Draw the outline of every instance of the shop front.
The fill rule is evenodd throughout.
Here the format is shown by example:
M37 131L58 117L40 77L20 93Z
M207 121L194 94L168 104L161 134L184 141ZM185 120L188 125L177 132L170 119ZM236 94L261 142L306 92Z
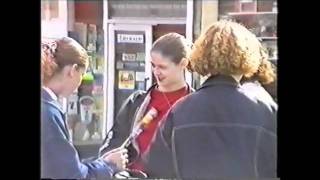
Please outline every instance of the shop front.
M116 114L119 110L121 105L130 94L137 90L146 90L155 82L151 71L150 54L150 50L154 41L161 36L170 32L176 32L185 36L190 41L192 41L193 4L193 1L188 0L182 1L146 1L136 0L134 1L108 1L104 8L104 21L105 29L108 29L107 42L108 46L106 54L108 54L107 85L107 131L112 127ZM186 73L186 80L191 84L192 79L190 73Z

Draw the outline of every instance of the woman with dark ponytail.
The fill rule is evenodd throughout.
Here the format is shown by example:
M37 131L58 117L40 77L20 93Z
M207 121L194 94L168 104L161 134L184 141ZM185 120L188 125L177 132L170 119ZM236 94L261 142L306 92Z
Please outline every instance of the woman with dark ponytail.
M60 179L111 179L114 173L122 170L127 162L127 158L126 149L114 149L104 154L99 158L93 161L82 163L76 150L71 141L66 124L65 113L58 101L58 97L67 97L80 85L83 75L86 71L89 62L87 53L83 47L74 40L70 38L64 37L51 42L42 44L41 59L41 79L42 83L41 102L41 178Z

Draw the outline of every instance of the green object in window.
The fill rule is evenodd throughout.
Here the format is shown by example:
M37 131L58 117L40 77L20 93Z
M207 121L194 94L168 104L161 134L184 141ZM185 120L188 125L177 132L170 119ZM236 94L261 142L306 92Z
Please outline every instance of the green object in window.
M94 77L91 72L88 72L84 74L82 80L82 84L92 84L94 81Z

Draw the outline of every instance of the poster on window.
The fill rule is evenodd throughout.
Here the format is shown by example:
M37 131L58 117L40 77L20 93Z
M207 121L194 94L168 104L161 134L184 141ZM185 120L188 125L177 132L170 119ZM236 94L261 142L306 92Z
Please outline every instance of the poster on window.
M118 74L119 72L118 77L119 77L118 86L119 89L129 89L131 90L135 88L135 72L133 71L119 71Z

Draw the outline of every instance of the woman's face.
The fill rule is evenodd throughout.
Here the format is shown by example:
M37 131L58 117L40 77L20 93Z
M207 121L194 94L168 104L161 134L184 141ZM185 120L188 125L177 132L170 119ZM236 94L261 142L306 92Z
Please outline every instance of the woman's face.
M82 78L86 71L86 68L80 67L76 66L78 65L74 65L72 66L66 70L66 83L65 81L66 87L64 93L63 91L63 96L67 97L68 96L72 94L80 85L82 80Z
M184 67L180 64L182 63L176 64L167 57L163 56L161 53L155 52L151 52L151 59L152 69L153 73L157 80L157 84L163 88L165 88L169 87L174 84L179 82L184 81L184 75L183 77Z

